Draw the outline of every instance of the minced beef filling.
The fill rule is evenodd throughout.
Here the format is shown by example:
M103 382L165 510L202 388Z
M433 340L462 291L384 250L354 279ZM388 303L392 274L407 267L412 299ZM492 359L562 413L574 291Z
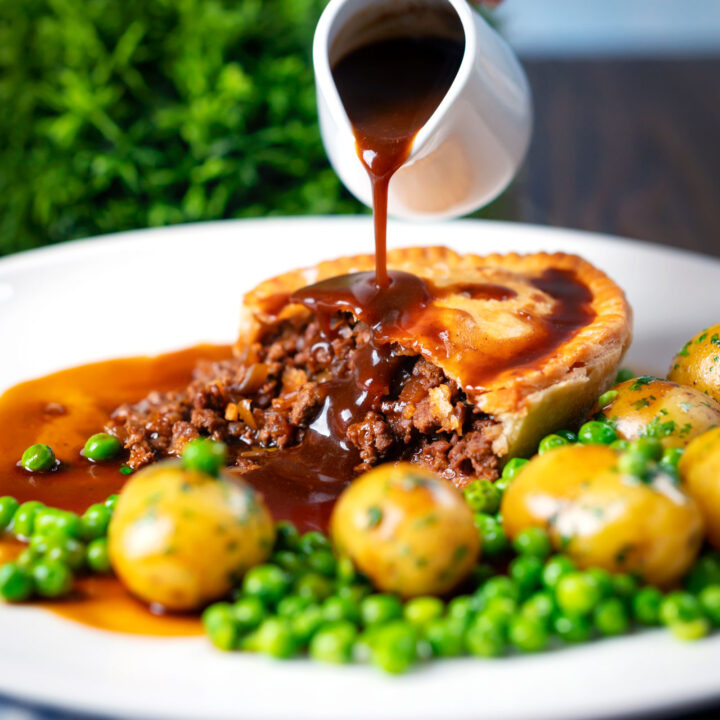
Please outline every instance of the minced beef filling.
M154 392L137 404L120 406L113 414L107 429L118 437L129 452L128 465L138 468L165 456L179 454L187 441L203 435L228 443L233 463L244 471L255 468L259 455L301 443L305 429L319 411L324 395L317 389L324 381L345 376L353 367L354 352L370 340L370 328L345 316L338 318L333 341L325 339L315 319L298 328L286 323L272 335L248 348L243 356L224 361L199 363L191 383L183 391L164 393ZM497 478L497 459L490 448L500 429L490 417L474 412L456 383L446 378L442 370L417 356L407 356L395 377L391 391L361 421L350 425L346 436L356 446L362 461L358 473L382 461L405 459L427 466L461 485L474 477Z

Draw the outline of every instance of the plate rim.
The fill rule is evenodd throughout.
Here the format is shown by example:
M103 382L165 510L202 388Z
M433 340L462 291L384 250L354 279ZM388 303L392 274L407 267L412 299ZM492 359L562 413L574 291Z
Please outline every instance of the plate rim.
M231 226L251 227L256 226L310 224L322 223L369 225L369 215L304 216L275 218L256 218L193 223L159 228L150 228L120 232L80 239L26 251L0 259L0 281L15 272L54 262L57 257L98 253L129 240L138 240L154 237L159 241L168 242L175 234L204 230L210 235L217 226L225 229ZM669 259L681 256L696 262L712 262L720 272L720 259L695 251L682 249L639 240L626 239L622 237L567 228L481 219L467 219L434 223L421 223L421 225L486 227L492 233L528 234L536 238L541 247L545 239L558 238L566 239L579 238L584 241L600 240L605 242L667 255ZM37 695L17 693L5 685L0 674L0 690L10 698L17 697L31 704L51 708L60 708L72 712L97 713L114 716L125 714L123 710L105 706L96 697L94 702L84 699L82 706L69 701L65 704L49 691L39 700ZM627 710L624 714L635 714L661 708L668 711L673 706L659 700L652 708L646 704ZM694 703L700 705L720 696L720 686L705 696L691 699ZM410 222L391 221L390 233L396 227L418 225ZM150 717L169 717L167 713L150 711L141 713ZM674 707L687 707L688 698L677 698ZM584 714L583 717L605 717L606 712ZM444 239L451 246L454 240L449 236ZM30 608L28 612L35 613L44 611ZM453 661L463 663L478 662L473 660ZM552 717L566 717L553 711ZM0 607L0 617L7 614ZM69 624L53 617L53 621ZM0 382L0 393L5 386ZM193 642L182 639L177 642ZM714 643L720 649L720 642ZM163 644L168 639L160 639ZM4 625L4 617L0 626Z

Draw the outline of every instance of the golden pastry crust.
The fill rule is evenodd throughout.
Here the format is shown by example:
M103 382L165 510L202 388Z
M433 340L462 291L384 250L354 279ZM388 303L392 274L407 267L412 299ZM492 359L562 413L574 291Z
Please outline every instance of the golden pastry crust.
M447 376L457 382L476 409L494 417L503 427L492 448L497 456L529 454L543 434L580 420L597 397L612 383L615 371L631 341L631 310L621 289L605 274L580 257L562 253L462 255L443 247L410 247L388 252L388 268L417 274L437 290L425 311L404 333L393 338L408 354L417 354L441 368ZM265 281L244 297L239 347L258 339L269 326L290 318L305 319L309 312L304 306L288 303L289 296L300 288L337 275L374 269L373 255L358 255L320 263L313 267L292 271ZM581 305L588 318L573 331L553 344L553 334L567 319L565 312L577 313ZM485 297L471 297L465 288L480 284L490 289ZM567 295L566 307L562 307L554 286Z

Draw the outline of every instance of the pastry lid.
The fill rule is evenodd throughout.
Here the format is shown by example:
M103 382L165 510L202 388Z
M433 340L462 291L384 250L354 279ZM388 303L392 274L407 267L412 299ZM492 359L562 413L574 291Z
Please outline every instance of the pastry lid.
M441 369L462 388L475 409L495 417L505 427L495 449L499 455L524 450L537 434L532 416L542 412L548 417L538 425L550 427L582 413L608 384L631 339L631 310L621 289L601 271L578 256L563 253L463 255L441 246L390 250L387 267L421 276L430 290L430 299L421 313L414 313L411 323L395 329L389 340L398 344L407 354L418 354ZM259 339L268 327L286 319L306 320L310 312L305 306L290 301L291 294L299 289L337 275L372 270L375 264L372 254L335 259L266 280L245 296L239 346Z

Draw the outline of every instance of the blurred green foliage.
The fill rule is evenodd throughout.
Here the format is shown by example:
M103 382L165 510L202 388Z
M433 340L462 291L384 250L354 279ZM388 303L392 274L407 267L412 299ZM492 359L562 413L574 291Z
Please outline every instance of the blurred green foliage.
M313 29L327 0L0 0L0 255L67 239L143 227L222 218L361 211L361 205L346 192L326 161L317 124L311 55ZM495 217L506 202L502 198L481 214Z
M360 207L342 188L325 157L317 125L311 58L312 34L325 0L0 0L0 254L71 238L140 227L219 218L355 211Z

